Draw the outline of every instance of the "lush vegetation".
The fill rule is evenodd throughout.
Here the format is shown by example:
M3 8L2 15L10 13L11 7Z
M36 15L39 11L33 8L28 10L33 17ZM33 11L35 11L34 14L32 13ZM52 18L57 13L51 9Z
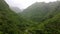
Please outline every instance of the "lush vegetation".
M29 32L33 34L60 34L60 29L59 31L60 23L60 1L55 1L57 2L52 2L48 3L40 2L41 3L37 2L35 3L26 9L21 13L24 19L25 19L32 22L33 25L29 28Z
M0 34L60 34L60 1L53 2L47 3L41 2L37 2L33 4L22 12L20 13L18 13L18 14L11 10L10 9L6 2L4 0L0 0Z
M17 15L19 14L17 14L11 10L10 10L8 5L6 4L4 0L0 0L0 34L19 34L21 32L18 25L20 25L22 21L21 22L22 18L21 20L20 16Z

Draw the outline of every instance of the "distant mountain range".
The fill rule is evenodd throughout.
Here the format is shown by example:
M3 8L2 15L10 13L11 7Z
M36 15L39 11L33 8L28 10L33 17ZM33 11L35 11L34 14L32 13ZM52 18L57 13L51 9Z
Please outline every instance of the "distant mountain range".
M9 8L17 13L22 11L21 10L21 9L17 7L11 7Z

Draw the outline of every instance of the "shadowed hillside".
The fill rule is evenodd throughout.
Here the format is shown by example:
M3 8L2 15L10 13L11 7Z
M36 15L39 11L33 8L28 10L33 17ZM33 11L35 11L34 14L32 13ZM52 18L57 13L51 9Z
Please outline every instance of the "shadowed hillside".
M0 0L0 34L19 34L20 33L19 29L20 30L18 26L18 24L19 26L21 22L22 22L20 18L16 13L11 10L10 9L6 2L4 0Z

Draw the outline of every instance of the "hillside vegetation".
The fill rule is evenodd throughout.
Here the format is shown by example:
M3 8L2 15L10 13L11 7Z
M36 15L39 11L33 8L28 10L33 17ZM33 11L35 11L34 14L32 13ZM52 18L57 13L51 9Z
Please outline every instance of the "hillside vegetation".
M23 18L29 21L33 22L33 26L31 27L31 31L29 27L30 32L32 32L32 34L60 34L60 28L59 30L60 24L60 1L57 1L55 2L46 3L42 2L37 2L33 4L22 12L21 15L22 13Z
M20 32L20 28L19 30L18 24L19 26L21 22L22 23L20 16L17 15L19 14L17 14L13 11L9 9L9 7L5 1L4 0L0 0L0 34L19 34Z
M60 1L53 2L47 3L41 2L37 2L28 7L27 9L23 10L23 12L18 13L18 14L10 9L8 5L4 0L0 0L0 34L60 34ZM14 8L14 10L15 10L15 9Z

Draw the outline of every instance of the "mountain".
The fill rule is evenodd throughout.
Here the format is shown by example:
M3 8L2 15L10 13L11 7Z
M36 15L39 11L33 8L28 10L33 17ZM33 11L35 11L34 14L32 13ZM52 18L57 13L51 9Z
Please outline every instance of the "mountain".
M23 11L21 14L23 16L24 19L28 20L28 21L32 21L30 23L32 22L32 24L31 23L29 28L27 30L29 31L27 32L28 34L60 34L60 1L56 1L56 2L44 3L44 2L41 3L41 2L37 2L37 3L35 3L27 8L28 8ZM29 22L28 23L29 23ZM32 26L31 26L32 25Z
M60 32L60 27L59 29L60 25L60 13L57 14L53 17L44 21L39 24L35 25L35 27L33 27L29 28L30 32L34 34L59 34Z
M20 32L21 32L19 27L17 26L20 25L22 22L20 16L17 16L19 15L14 12L15 11L10 10L9 6L8 5L4 0L0 0L0 34L20 34Z
M22 16L28 20L30 20L38 22L42 21L46 18L45 17L49 18L47 17L50 12L50 14L53 13L54 12L56 7L57 7L59 2L53 2L47 3L41 2L37 2L33 4L22 12ZM51 16L52 15L50 15L50 16Z
M41 2L37 2L30 6L22 12L18 13L18 14L12 10L10 8L7 3L3 0L0 0L0 34L60 34L60 1L53 2L47 3Z
M10 7L10 9L16 12L16 13L21 12L21 11L22 10L17 7Z
M40 22L44 16L48 13L49 9L48 4L47 4L43 2L41 3L37 2L35 3L26 9L22 12L23 15L26 19L38 22ZM46 11L46 9L47 9L47 10Z

